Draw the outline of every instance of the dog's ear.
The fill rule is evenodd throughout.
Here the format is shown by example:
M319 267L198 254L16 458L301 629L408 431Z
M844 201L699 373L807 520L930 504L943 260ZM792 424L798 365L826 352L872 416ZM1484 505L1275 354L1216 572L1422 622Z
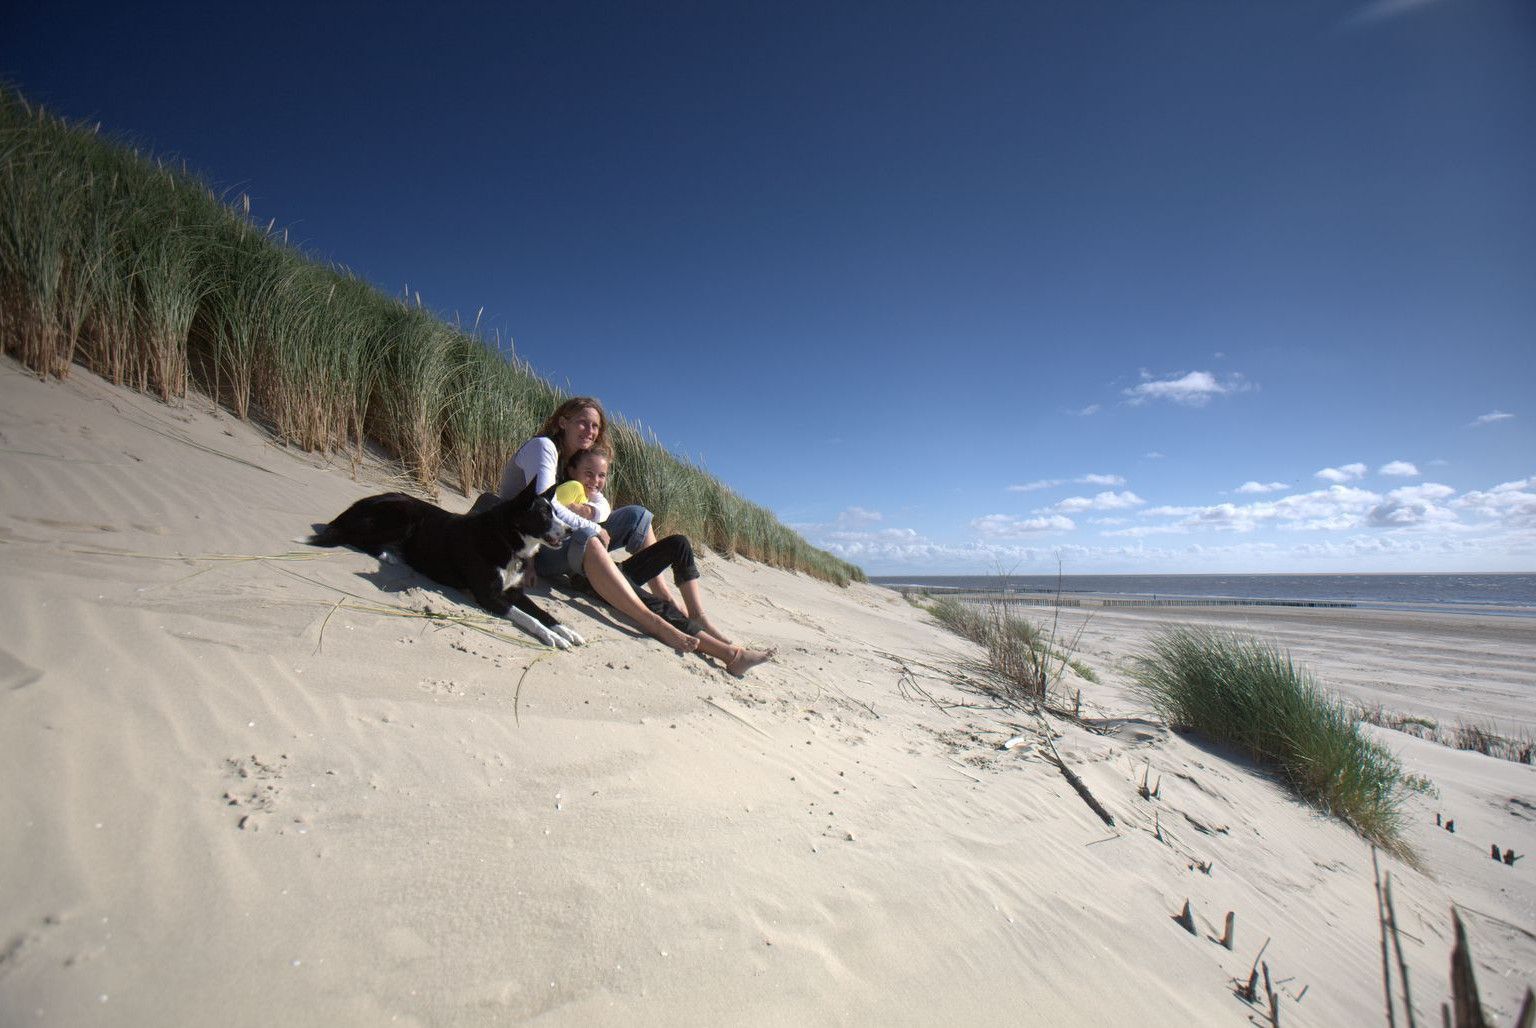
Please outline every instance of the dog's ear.
M558 488L558 483L556 483L540 494L541 498L552 501L555 493Z
M534 482L531 478L514 498L510 498L516 500L518 505L522 506L530 503L535 493L534 486Z

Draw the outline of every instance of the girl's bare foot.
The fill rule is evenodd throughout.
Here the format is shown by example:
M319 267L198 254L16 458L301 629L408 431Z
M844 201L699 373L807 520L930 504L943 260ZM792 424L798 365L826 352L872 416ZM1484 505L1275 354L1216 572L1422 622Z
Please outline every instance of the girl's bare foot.
M727 665L726 670L735 677L743 677L746 672L752 668L771 659L776 654L776 649L756 650L743 646L737 648L737 654Z

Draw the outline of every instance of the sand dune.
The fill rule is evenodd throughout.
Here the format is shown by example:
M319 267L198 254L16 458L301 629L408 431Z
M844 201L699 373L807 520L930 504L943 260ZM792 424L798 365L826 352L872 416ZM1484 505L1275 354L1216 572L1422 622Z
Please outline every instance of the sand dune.
M382 467L349 468L284 449L200 400L170 409L77 371L67 383L40 383L9 362L0 367L0 573L0 1024L226 1025L823 1023L1244 1024L1255 1010L1232 994L1263 944L1287 1024L1381 1024L1380 958L1370 851L1351 831L1298 804L1259 770L1154 724L1127 689L1123 666L1150 622L1095 619L1082 646L1104 684L1079 683L1098 732L1058 721L1056 747L1118 822L1106 827L1034 747L998 748L1030 724L1021 712L993 708L952 669L977 653L891 593L867 585L843 589L742 561L705 558L705 585L717 622L742 640L779 646L779 660L738 682L704 659L670 653L585 602L548 599L590 642L568 654L548 651L404 569L349 551L314 551L293 542L358 497L391 485ZM1464 906L1489 1012L1508 1020L1536 963L1536 865L1492 863L1489 844L1536 850L1536 769L1379 732L1440 794L1410 800L1408 838L1423 855L1423 873L1388 858L1421 1018L1434 1018L1446 991L1451 902ZM1294 623L1306 656L1401 700L1390 705L1530 723L1528 639L1477 649L1451 623L1417 622L1415 652L1330 614ZM1229 910L1237 915L1233 950L1209 940ZM1145 765L1163 786L1151 802L1135 791ZM1197 920L1193 936L1171 919L1188 899ZM1503 685L1491 698L1480 677L1497 664ZM1435 828L1436 812L1458 820L1456 835Z

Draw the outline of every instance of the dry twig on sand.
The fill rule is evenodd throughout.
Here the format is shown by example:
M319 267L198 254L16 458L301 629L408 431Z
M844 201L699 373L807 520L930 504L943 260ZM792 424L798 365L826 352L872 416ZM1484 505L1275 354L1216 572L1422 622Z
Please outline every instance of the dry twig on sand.
M1069 783L1094 813L1110 827L1114 827L1116 822L1114 818L1093 795L1081 778L1067 766L1054 745L1051 731L1042 714L1037 709L1036 716L1040 721L1043 738L1049 751L1049 757Z

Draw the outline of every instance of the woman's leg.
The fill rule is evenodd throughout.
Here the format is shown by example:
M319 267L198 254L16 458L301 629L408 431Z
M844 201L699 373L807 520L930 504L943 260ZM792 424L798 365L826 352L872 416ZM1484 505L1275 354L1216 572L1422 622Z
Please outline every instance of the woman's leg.
M583 559L582 570L599 596L612 606L630 618L648 634L676 649L691 653L699 647L698 640L679 631L646 607L635 593L629 581L619 569L601 542L596 540L587 545Z
M742 646L732 645L705 631L698 635L698 651L716 658L726 665L726 670L734 676L740 677L753 667L769 660L776 654L774 650L755 650Z

